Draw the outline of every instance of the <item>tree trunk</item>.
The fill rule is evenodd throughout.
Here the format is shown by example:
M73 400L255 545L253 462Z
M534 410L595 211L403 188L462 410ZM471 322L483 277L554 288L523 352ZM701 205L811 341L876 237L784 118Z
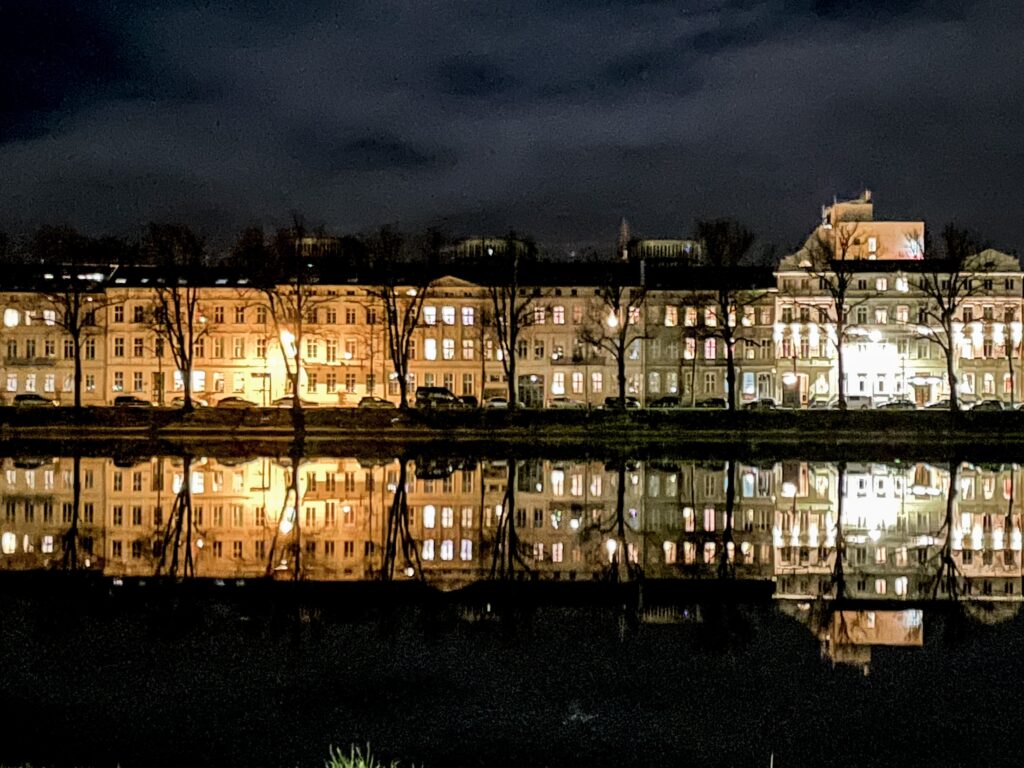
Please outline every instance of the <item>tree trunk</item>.
M731 333L727 330L723 335L726 349L726 384L728 409L731 411L736 411L736 389L735 385L736 373L734 354L734 340Z
M843 345L843 341L845 333L845 323L840 317L837 321L836 331L837 331L836 345L837 357L837 389L838 393L837 406L839 410L847 410L846 392L845 371L845 363Z
M951 319L944 321L944 328L948 342L946 352L947 377L950 393L950 411L955 412L959 410L959 405L957 387L957 378L955 370L955 345L953 337L952 324Z
M81 411L82 403L82 381L83 377L82 366L81 333L80 330L77 332L72 331L72 335L74 358L74 379L73 383L74 399L74 409L76 413Z

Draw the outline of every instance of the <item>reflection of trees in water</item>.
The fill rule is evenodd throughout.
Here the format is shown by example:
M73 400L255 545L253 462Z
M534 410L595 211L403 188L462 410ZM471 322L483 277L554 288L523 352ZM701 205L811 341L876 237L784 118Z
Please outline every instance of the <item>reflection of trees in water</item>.
M506 488L497 522L490 575L492 579L514 579L518 572L528 574L533 574L524 557L525 544L520 541L515 522L516 492L520 462L511 458L508 462L508 474Z
M950 599L958 601L963 591L962 574L953 555L954 513L959 482L960 462L957 458L949 462L949 479L944 520L935 538L942 542L935 557L929 555L927 569L935 568L929 584L929 590L933 600L942 592Z
M288 557L291 556L291 575L294 580L300 580L302 575L300 512L301 508L300 479L300 469L304 453L304 439L300 433L293 442L289 455L290 469L286 475L288 483L269 548L265 575L269 577L278 572L284 573L288 571ZM281 538L290 536L290 541L281 542ZM279 546L281 558L278 563Z
M79 568L78 557L79 536L78 531L80 519L81 495L81 453L76 453L73 457L73 472L72 517L68 530L62 535L62 561L61 566L63 570L75 571Z
M155 570L155 575L179 576L179 566L181 570L180 575L185 578L195 576L195 567L192 549L193 527L193 511L191 489L191 478L192 456L183 455L182 481L176 494L165 526L160 536L160 551ZM184 552L183 559L181 555L182 547Z
M736 574L735 561L735 547L733 533L733 526L736 490L735 486L736 464L735 460L727 460L726 465L726 517L723 529L721 553L720 552L717 575L721 579L734 579Z
M407 490L408 460L403 458L399 462L399 473L392 502L386 513L382 564L378 576L380 580L388 581L394 579L396 562L400 560L403 565L403 570L410 569L422 578L422 571L420 557L416 542L410 530Z
M616 497L614 515L610 520L599 519L593 520L583 532L584 539L592 536L598 538L602 561L607 556L608 563L602 568L602 574L605 579L614 582L626 582L642 578L643 574L642 568L630 555L627 528L625 497L627 474L630 468L626 460L617 460L605 466L607 470L616 472Z
M847 588L845 567L846 551L846 544L844 528L845 518L844 500L846 493L846 462L841 461L836 464L837 474L837 489L836 496L837 500L835 544L835 556L831 576L831 589L837 602L843 601L847 596L846 588Z

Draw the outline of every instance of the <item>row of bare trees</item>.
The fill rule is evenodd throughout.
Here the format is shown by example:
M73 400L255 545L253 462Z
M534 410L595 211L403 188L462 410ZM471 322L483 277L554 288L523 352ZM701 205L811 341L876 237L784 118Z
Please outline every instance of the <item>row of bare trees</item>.
M307 338L318 334L317 314L330 297L319 287L323 266L309 257L303 244L322 233L308 231L297 218L292 227L267 236L259 227L241 232L231 253L231 261L250 276L252 301L263 307L287 375L296 427L303 425L300 386ZM689 358L697 360L697 344L714 340L725 360L725 390L729 409L737 408L736 349L740 342L752 339L749 317L768 290L744 282L744 267L750 264L754 235L734 221L699 221L694 232L701 256L699 269L689 269L685 300L676 310L697 312L700 322L678 324ZM361 241L366 253L367 317L383 324L384 354L389 359L403 409L409 405L409 363L414 339L447 242L436 230L409 236L386 227ZM198 274L211 263L205 240L187 227L174 224L149 224L137 248L143 262L157 267L161 276L152 285L152 307L146 318L155 335L158 354L167 349L181 378L185 408L192 408L192 369L197 350L215 327L202 305L204 285ZM511 233L491 253L480 280L485 294L479 308L482 360L485 340L493 343L506 380L510 409L519 405L517 366L523 334L548 308L548 291L538 284L539 264L535 247ZM44 297L58 326L69 336L74 363L74 405L81 408L83 340L98 331L97 318L114 300L104 289L108 275L96 270L111 244L86 238L70 228L41 228L30 245L35 261L57 266ZM993 258L970 233L951 225L944 230L938 252L917 275L918 288L925 298L919 318L925 339L941 349L946 359L951 410L958 410L956 320L965 301L986 291L980 275L993 269ZM634 263L600 262L587 265L597 289L577 340L578 349L608 354L616 364L617 398L622 406L627 394L626 365L632 352L649 337L643 317L650 288ZM858 233L855 225L817 233L801 251L800 268L818 282L829 303L823 309L836 332L829 337L837 355L839 408L846 408L845 347L851 336L851 312L871 295L854 289L865 263L852 257Z

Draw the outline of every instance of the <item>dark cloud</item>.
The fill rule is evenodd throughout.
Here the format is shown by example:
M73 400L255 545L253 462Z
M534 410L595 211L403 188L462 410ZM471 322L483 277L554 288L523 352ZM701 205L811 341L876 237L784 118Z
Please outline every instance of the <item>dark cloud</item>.
M441 62L437 69L441 92L449 95L478 98L487 98L507 91L515 86L517 80L503 67L483 54L454 56Z
M1024 31L1023 15L1002 0L862 0L699 0L689 3L571 0L503 5L305 0L287 5L238 0L221 3L20 0L0 4L0 169L0 228L23 229L45 221L68 221L93 231L131 231L149 218L191 216L229 237L241 223L285 221L292 210L339 231L361 231L389 221L414 226L445 221L461 232L520 230L554 243L610 241L623 214L642 232L664 235L687 233L697 216L738 215L766 238L789 246L813 225L822 202L872 186L880 215L927 217L932 228L951 218L973 225L1006 247L1024 245L1019 184L1024 158L1012 127L1024 121L1024 93L1013 86L1021 70L1016 42Z

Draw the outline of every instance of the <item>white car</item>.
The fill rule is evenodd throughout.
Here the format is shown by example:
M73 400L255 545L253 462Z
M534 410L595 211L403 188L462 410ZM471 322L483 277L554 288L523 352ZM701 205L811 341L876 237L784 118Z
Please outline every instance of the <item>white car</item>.
M508 409L509 405L509 400L505 397L498 396L489 398L485 401L485 408L490 409Z
M555 397L548 401L547 408L553 409L581 410L586 408L586 405L582 402L565 397Z

